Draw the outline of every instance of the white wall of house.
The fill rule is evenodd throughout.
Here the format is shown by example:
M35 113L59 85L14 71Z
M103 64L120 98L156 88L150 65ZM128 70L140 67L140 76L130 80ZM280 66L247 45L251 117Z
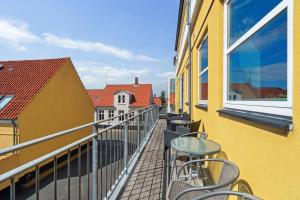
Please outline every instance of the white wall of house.
M136 107L130 107L131 99L133 97L131 93L125 91L121 91L114 94L113 106L111 107L97 107L95 110L95 118L96 120L100 120L99 115L100 113L104 113L104 119L108 119L109 117L109 112L112 111L114 112L114 116L118 116L119 115L119 111L124 111L124 113L129 113L129 112L140 108ZM117 117L116 119L108 121L103 123L103 125L112 125L121 121ZM137 113L138 112L133 112L132 115L136 115ZM120 99L122 101L119 101L119 97Z

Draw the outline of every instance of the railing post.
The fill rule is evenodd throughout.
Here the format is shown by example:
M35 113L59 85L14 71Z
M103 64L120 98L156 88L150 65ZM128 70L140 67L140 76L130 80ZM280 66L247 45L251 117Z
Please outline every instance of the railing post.
M137 128L137 140L138 152L140 152L140 117L139 112L138 110L137 120L136 118L137 122L136 120Z
M148 116L149 111L148 109L145 113L145 124L144 122L145 130L145 137L147 135L148 131L148 119L149 121Z
M96 137L93 137L92 144L92 157L93 155L92 162L92 180L93 184L92 189L92 199L94 200L98 200L98 142L97 137L98 135L94 136ZM94 133L98 134L97 124L96 123L93 127L93 134L96 134Z
M128 114L125 114L124 129L124 163L125 171L127 174L127 168L128 152Z

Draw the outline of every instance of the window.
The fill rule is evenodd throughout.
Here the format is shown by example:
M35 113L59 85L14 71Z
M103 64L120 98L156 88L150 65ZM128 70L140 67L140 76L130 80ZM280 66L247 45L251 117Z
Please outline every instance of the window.
M121 103L121 95L118 95L118 103Z
M111 119L110 120L110 121L114 121L114 117L113 119L114 115L114 110L109 110L109 118L113 118Z
M190 82L189 77L189 72L190 74L189 69L189 67L187 67L187 71L186 76L187 76L186 81L187 79L186 85L187 97L187 101L185 102L189 102L190 95L189 84L189 80Z
M119 110L118 113L118 115L122 115L120 116L119 117L119 121L124 121L125 117L124 114L124 110Z
M5 95L7 96L0 95L0 109L4 108L13 98L15 96L9 95Z
M122 103L125 103L125 95L122 95Z
M208 101L208 36L206 35L203 39L200 45L198 55L199 55L198 66L198 89L199 87L198 98L199 104L206 104L208 103L207 99Z
M180 79L180 109L183 109L184 97L184 73L183 73Z
M98 113L98 119L100 120L104 120L104 110L99 110Z
M293 0L267 0L269 1L253 0L248 1L240 0L231 0L226 2L224 9L225 15L225 33L224 78L224 105L225 107L276 114L292 116L292 80L293 28L293 24L292 20L293 16Z
M134 117L134 111L132 111L131 113L130 111L129 118ZM130 121L134 121L134 118L133 118L131 119L130 120Z

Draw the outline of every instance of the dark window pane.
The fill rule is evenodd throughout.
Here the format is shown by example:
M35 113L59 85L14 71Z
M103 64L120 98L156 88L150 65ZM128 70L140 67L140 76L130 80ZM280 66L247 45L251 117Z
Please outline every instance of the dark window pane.
M200 92L199 90L200 94L200 100L208 100L208 71L205 72L200 75Z
M200 71L199 72L205 69L208 65L208 38L206 38L203 42L203 43L200 49L200 69L199 69Z
M230 30L229 37L229 46L232 44L244 34L259 21L269 12L277 5L283 0L231 0L229 3L228 7L229 19L229 32Z
M252 100L259 101L257 100L287 101L287 11L284 10L270 22L252 36L229 54L229 92L227 98L230 100L246 100L250 101Z

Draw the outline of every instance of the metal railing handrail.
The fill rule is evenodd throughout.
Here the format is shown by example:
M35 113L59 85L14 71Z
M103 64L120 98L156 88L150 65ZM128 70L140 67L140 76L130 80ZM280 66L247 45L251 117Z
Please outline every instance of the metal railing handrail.
M17 175L18 174L23 172L29 169L54 157L80 144L90 140L98 134L94 133L92 134L87 136L83 138L65 146L59 149L57 149L49 153L34 160L30 162L20 166L3 174L0 174L0 183L5 181Z
M2 149L0 149L0 156L13 152L20 150L33 145L48 141L55 138L69 134L76 131L81 130L85 128L105 122L122 116L126 116L133 112L137 111L144 110L144 111L128 119L127 120L131 119L135 117L144 113L148 108L151 109L155 108L156 107L152 105L147 107L138 109L130 112L115 116L107 119L101 120L96 121L82 125L69 129L61 131L42 137L31 140L15 145ZM123 121L119 123L117 124L119 125L124 122Z

